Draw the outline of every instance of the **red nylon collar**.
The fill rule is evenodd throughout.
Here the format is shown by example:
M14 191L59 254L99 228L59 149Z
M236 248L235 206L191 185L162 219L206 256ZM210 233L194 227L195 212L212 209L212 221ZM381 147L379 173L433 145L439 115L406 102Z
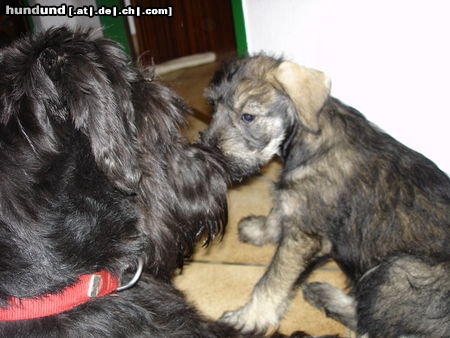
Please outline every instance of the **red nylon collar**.
M8 307L4 308L0 308L0 321L11 321L38 318L56 314L66 311L93 299L101 297L116 291L119 286L119 278L106 270L103 270L98 272L90 274L85 274L78 277L78 281L74 284L65 288L60 292L56 294L48 294L35 298L27 298L21 299L13 296L9 300Z

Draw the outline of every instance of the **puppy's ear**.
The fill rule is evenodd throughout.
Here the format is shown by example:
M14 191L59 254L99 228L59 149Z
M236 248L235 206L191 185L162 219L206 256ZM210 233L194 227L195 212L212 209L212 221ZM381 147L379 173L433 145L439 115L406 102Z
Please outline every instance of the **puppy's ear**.
M299 115L301 123L308 129L313 132L319 132L318 118L318 114L320 110L329 96L331 87L331 83L329 79L323 72L298 65L292 62L284 61L273 72L269 74L269 82L277 84L282 87L281 89L288 95L293 102L296 109Z

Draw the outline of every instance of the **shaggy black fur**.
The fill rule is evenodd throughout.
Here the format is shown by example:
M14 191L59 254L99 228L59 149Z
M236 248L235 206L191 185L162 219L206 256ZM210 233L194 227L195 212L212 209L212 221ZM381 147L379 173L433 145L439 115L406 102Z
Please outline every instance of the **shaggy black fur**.
M428 337L450 336L450 180L435 164L420 154L404 146L368 122L362 114L329 95L329 87L323 73L262 55L226 63L214 76L207 93L215 110L212 123L203 134L203 142L221 148L227 161L241 167L243 175L253 175L274 155L278 154L283 162L283 171L275 188L273 209L268 217L250 217L242 220L239 226L241 239L259 245L269 242L278 243L278 249L268 269L256 286L248 303L237 311L225 313L224 320L236 326L263 331L281 317L296 285L296 276L305 272L318 256L325 255L335 258L349 278L353 293L349 296L325 283L312 283L304 287L304 297L331 316L341 321L359 333L375 337L419 336ZM319 102L314 110L301 109L313 105L316 98ZM236 168L232 173L233 180L238 178Z
M19 40L0 52L0 306L7 306L9 297L28 298L56 292L76 281L77 276L105 269L119 275L134 265L139 257L145 256L146 264L144 275L138 285L114 297L108 296L94 300L61 314L38 319L0 323L0 336L49 337L227 337L240 336L235 330L224 324L207 321L191 308L170 282L172 274L192 252L196 240L205 235L207 242L222 231L226 221L226 174L223 161L215 152L202 145L184 143L178 132L186 107L182 100L167 88L155 81L148 80L143 72L129 66L127 58L112 41L94 37L92 33L59 28Z

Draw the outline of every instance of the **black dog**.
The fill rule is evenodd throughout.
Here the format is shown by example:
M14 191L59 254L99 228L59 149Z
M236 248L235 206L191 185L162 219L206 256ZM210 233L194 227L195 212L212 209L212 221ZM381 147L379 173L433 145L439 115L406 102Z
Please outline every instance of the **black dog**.
M170 337L227 337L240 336L235 330L225 324L206 321L190 306L170 283L172 272L182 265L184 257L191 254L195 243L202 235L209 241L222 230L226 222L226 174L223 161L214 152L203 146L184 144L178 130L186 107L181 99L164 86L147 78L143 72L128 65L128 60L116 45L109 40L93 37L92 32L70 31L65 28L59 28L31 37L22 38L0 52L0 319L0 336L79 337L129 337L133 336ZM120 276L124 285L133 275L138 261L145 261L144 273L137 284L128 290L116 293Z
M238 310L224 314L223 321L242 329L264 331L269 325L276 325L283 314L296 287L321 256L330 256L336 260L350 279L352 290L350 296L326 283L311 283L303 287L305 299L361 334L379 337L413 336L436 337L450 337L450 180L430 160L402 145L370 124L360 113L329 96L330 84L326 76L321 72L265 56L257 56L228 63L214 75L207 95L215 110L212 123L203 134L203 141L222 150L235 180L254 174L276 154L283 160L283 171L275 189L273 208L267 217L249 217L240 221L239 228L241 240L260 245L270 242L277 243L278 248L269 268L255 287L248 303Z

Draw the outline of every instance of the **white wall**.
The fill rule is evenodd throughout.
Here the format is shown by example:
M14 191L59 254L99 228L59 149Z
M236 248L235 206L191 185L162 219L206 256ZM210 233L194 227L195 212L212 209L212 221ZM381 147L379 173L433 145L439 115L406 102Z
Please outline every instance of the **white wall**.
M450 173L450 1L445 0L243 0L249 52L253 53L264 50L275 55L281 55L298 63L325 71L333 82L332 95L361 111L369 119L403 143L431 158L443 171Z

